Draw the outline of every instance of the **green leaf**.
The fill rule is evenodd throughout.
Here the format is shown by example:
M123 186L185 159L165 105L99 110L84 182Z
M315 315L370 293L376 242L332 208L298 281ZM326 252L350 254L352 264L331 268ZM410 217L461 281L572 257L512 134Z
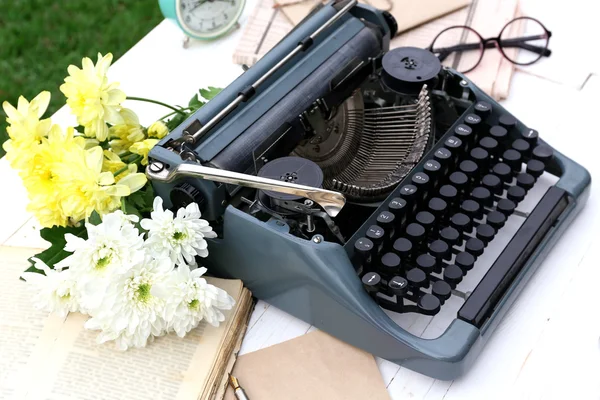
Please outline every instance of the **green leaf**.
M208 88L199 90L201 96L207 101L208 101L215 97L218 93L222 91L222 89L220 88L213 87L209 86Z
M71 254L63 249L66 245L65 234L70 234L87 240L87 232L85 227L83 224L79 227L61 227L43 228L40 232L41 237L51 243L51 247L36 255L29 259L29 261L32 265L24 272L31 272L42 273L44 272L34 267L34 263L31 258L37 258L44 262L52 269L54 269L55 264L59 262Z
M205 103L204 101L200 100L198 94L196 93L190 100L188 103L188 106L193 109L197 109L203 106Z
M168 121L166 123L167 128L171 131L181 124L186 118L187 118L188 114L182 115L183 114L178 114Z
M102 222L102 220L99 214L94 210L90 216L88 221L90 224L95 226L98 225Z

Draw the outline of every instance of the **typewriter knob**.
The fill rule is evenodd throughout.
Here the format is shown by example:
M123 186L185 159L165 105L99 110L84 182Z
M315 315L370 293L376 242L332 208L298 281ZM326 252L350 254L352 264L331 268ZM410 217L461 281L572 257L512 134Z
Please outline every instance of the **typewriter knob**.
M188 205L192 203L197 203L201 212L203 212L205 204L205 199L201 192L197 188L190 184L186 182L178 184L174 187L170 194L170 199L172 204L175 209L184 208Z
M398 29L398 25L396 20L392 14L387 11L383 11L383 15L384 19L388 26L390 30L390 38L393 38L397 33Z

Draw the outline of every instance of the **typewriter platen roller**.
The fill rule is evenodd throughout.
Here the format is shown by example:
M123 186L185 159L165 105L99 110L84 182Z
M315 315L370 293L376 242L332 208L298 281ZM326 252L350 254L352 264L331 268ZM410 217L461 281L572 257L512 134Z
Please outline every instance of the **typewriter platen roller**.
M210 256L203 262L217 275L242 279L254 295L352 344L384 358L439 379L452 379L465 371L553 243L588 198L590 178L586 170L545 143L538 134L501 107L458 72L441 66L436 56L423 49L408 47L389 50L389 40L396 28L392 15L352 1L337 1L317 9L272 50L212 100L159 143L150 153L149 177L168 206L180 207L194 200L220 236L210 242ZM412 332L405 319L411 315L435 320L445 328L432 337ZM493 256L492 246L502 249Z

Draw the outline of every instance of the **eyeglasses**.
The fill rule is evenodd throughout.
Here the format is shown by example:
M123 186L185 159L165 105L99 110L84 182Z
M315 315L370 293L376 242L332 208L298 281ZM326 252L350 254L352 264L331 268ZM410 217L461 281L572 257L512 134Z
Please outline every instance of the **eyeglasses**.
M519 17L508 22L502 29L497 37L485 39L475 30L467 26L452 26L441 31L434 39L428 50L435 54L443 64L463 73L469 72L479 65L486 49L497 47L503 56L513 64L522 65L531 65L543 57L548 57L552 54L548 47L551 32L538 20L528 17Z

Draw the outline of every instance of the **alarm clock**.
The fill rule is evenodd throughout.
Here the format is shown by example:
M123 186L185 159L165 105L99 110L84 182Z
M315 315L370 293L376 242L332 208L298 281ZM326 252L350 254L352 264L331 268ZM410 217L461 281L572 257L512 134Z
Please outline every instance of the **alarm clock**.
M159 0L159 6L165 18L174 20L187 36L195 39L206 40L214 39L224 35L238 26L238 20L243 10L246 0Z

